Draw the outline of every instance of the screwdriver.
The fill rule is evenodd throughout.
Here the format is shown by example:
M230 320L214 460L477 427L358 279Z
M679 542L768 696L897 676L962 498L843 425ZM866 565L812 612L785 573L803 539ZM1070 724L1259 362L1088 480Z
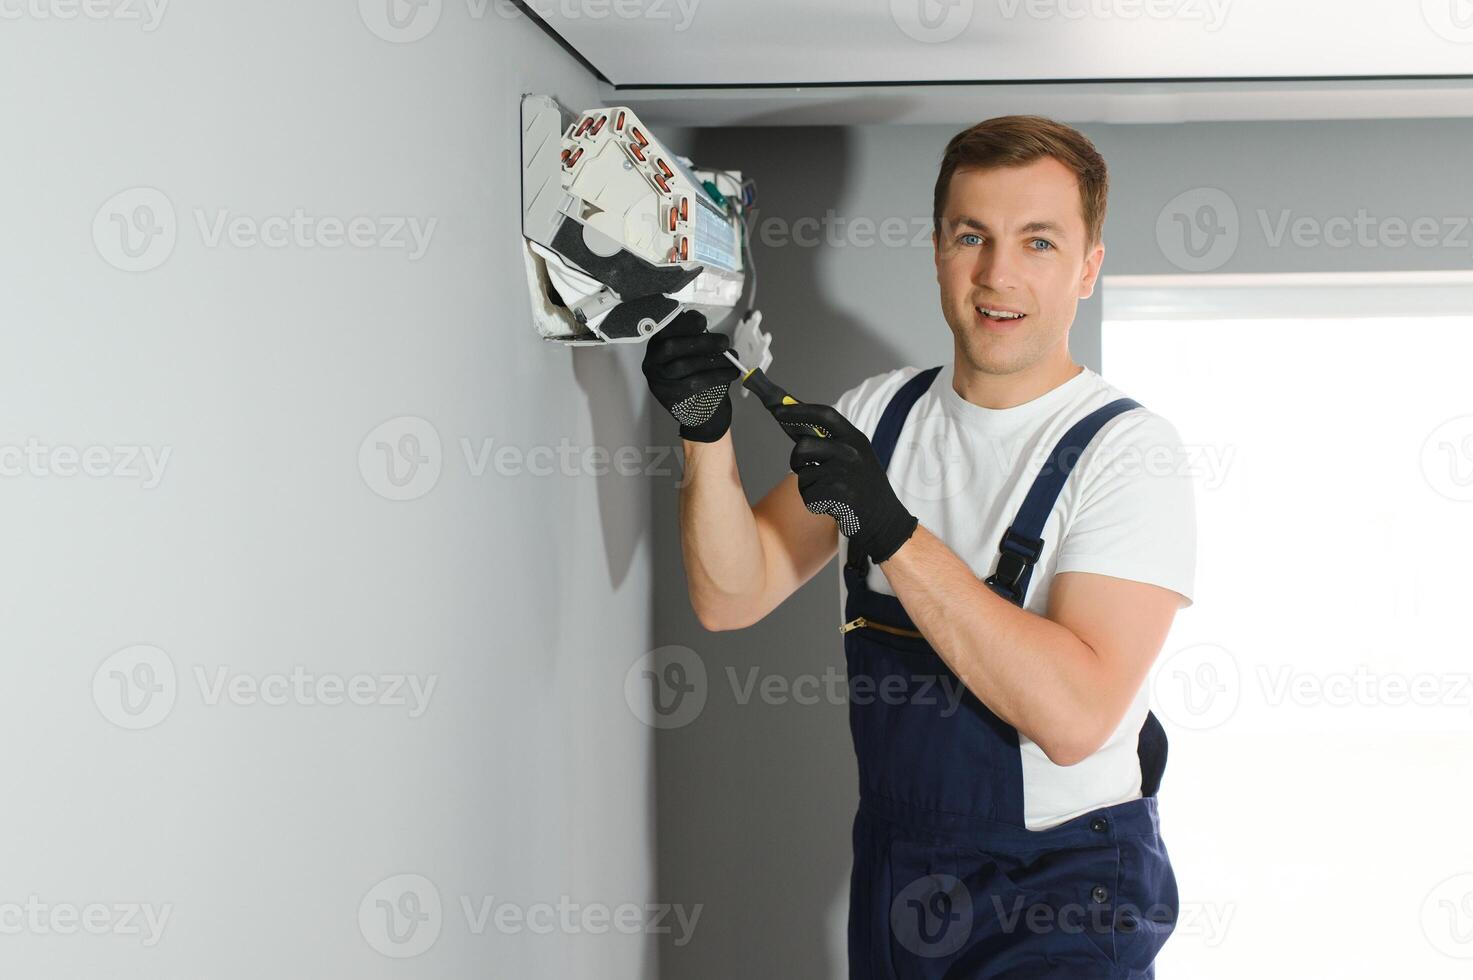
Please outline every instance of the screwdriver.
M748 369L732 351L728 350L723 353L742 373L741 383L744 387L753 392L770 412L783 405L795 405L801 403L770 380L760 368ZM810 426L814 434L822 438L829 438L829 432L820 426ZM799 436L785 425L784 429L796 443Z

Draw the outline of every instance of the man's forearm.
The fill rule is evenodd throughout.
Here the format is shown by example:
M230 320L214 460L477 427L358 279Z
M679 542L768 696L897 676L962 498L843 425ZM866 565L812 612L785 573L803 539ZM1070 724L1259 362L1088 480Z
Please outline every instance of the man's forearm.
M1091 743L1110 721L1101 714L1102 667L1094 651L1068 628L1020 608L993 592L949 548L922 525L906 543L880 567L917 627L965 686L999 717L1037 743L1055 761L1067 764L1094 751Z
M730 431L710 444L683 439L685 471L679 492L679 517L682 551L692 606L701 622L711 629L743 624L764 590L765 569L764 556L753 512L741 483Z

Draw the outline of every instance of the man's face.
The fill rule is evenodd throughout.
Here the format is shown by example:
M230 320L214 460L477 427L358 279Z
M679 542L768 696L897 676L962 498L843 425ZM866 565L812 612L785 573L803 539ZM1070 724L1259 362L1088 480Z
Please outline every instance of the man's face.
M1021 371L1050 357L1067 361L1067 337L1079 300L1090 296L1104 255L1102 243L1087 251L1079 190L1074 174L1056 159L1045 157L1021 167L957 170L951 178L939 236L932 233L943 314L955 336L958 353L981 373L1003 375ZM978 308L1023 313L1024 318L1007 320L986 317Z

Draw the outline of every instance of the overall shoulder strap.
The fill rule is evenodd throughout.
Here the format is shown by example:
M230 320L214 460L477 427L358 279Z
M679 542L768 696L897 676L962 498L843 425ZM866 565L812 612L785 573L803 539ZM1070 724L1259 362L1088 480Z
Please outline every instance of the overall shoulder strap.
M1087 446L1102 427L1117 415L1141 406L1131 398L1120 398L1092 412L1072 425L1055 445L1029 490L1011 526L1005 531L999 546L1000 553L996 571L984 581L995 592L1019 606L1023 605L1031 577L1031 572L1043 549L1043 529L1069 474Z
M882 466L887 469L906 419L915 402L926 392L943 366L937 366L922 371L911 378L894 394L882 413L871 442Z
M907 417L912 407L928 389L944 365L939 365L920 372L908 380L895 393L887 404L876 427L871 443L882 467L887 469ZM868 573L869 558L862 553L852 552L845 564L855 571L859 582Z

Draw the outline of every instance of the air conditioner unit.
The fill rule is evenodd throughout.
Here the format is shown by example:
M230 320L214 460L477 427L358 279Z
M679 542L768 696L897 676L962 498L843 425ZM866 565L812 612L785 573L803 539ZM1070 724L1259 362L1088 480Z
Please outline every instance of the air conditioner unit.
M522 102L522 213L524 256L534 323L540 336L552 342L584 346L642 342L687 309L701 312L713 329L730 320L733 346L745 365L765 368L771 363L770 338L760 330L761 314L741 305L751 269L746 216L756 189L737 172L698 168L663 145L653 131L627 106L597 107L574 115L549 96L525 95Z

